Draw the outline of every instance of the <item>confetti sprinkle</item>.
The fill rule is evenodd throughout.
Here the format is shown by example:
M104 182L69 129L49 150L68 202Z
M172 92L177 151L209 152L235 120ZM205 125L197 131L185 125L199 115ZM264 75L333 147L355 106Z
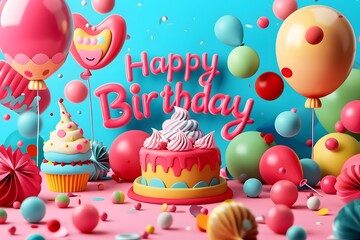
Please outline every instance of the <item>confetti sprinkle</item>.
M77 112L77 114L81 115L79 114L83 113L79 110Z
M138 3L137 6L141 7L143 5L140 3Z
M85 26L87 28L89 28L91 26L88 22Z
M40 227L37 225L30 225L31 228L35 228L33 229Z
M201 40L200 45L203 45L204 43L204 41L202 41Z
M252 28L254 27L250 24L249 24L244 25L248 28Z
M191 231L192 229L192 227L190 226L188 226L186 227L185 228L186 231Z
M315 225L322 225L323 223L319 221L315 223L317 224Z
M328 214L329 211L328 208L320 208L322 209L318 210L317 214L320 216L324 216Z
M130 35L126 34L126 40L128 40L132 37Z
M58 78L62 78L64 76L62 74L58 74Z
M159 21L160 24L167 21L168 19L168 17L166 16L162 16Z
M150 39L153 40L155 38L152 36L150 36Z
M101 201L106 200L104 198L100 197L96 197L91 199L94 201Z
M88 3L84 0L80 2L82 3L81 4L82 6L86 6L87 4Z

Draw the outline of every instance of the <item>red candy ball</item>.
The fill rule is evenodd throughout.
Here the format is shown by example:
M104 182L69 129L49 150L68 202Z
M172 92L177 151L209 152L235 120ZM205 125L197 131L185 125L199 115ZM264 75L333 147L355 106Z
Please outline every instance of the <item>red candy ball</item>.
M257 25L261 28L267 28L269 25L269 19L267 17L264 16L260 17L257 21Z
M296 185L290 181L286 180L280 180L273 185L270 192L270 196L272 200L276 205L281 204L291 207L297 200L298 196L298 190Z
M277 99L282 93L284 88L284 84L282 78L277 74L273 72L266 72L262 74L256 79L255 86L255 88L256 92L262 99L271 101Z
M59 221L55 219L53 219L47 222L47 227L50 232L56 232L60 229L61 225Z
M328 176L323 177L320 182L320 186L322 191L327 194L336 194L337 190L336 192L335 186L336 182L336 177L331 175L326 175Z
M72 214L72 221L74 225L80 232L85 233L90 233L94 230L97 225L99 221L99 214L97 210L94 206L86 204L82 204L75 208Z
M305 38L307 42L313 45L319 44L323 39L324 35L323 31L320 27L316 26L311 26L307 31L305 35Z
M276 233L281 234L285 234L289 228L293 225L294 221L294 217L293 213L290 208L284 205L276 205L276 206L270 209L267 214L265 218L265 222L271 230L272 230Z

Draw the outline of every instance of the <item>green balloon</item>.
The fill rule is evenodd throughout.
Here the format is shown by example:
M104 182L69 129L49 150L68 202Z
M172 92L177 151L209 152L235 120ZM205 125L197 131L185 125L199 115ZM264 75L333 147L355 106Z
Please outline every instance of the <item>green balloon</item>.
M231 72L231 74L239 78L248 78L255 74L257 71L259 67L260 61L257 52L250 47L246 46L240 46L235 48L230 52L230 53L228 57L227 63L229 71Z
M342 108L349 102L353 100L360 100L360 69L352 69L346 80L344 82L337 90L330 94L322 98L321 97L322 107L315 109L316 116L323 127L330 133L335 131L335 123L340 121L340 117ZM360 134L349 134L353 136L359 140L360 138Z
M240 134L231 140L226 150L226 154L225 159L227 168L229 172L234 178L238 179L243 182L250 178L256 178L263 182L262 176L261 178L259 167L260 160L264 152L271 147L275 145L275 143L269 144L266 143L263 137L261 137L260 132L254 131L249 131Z

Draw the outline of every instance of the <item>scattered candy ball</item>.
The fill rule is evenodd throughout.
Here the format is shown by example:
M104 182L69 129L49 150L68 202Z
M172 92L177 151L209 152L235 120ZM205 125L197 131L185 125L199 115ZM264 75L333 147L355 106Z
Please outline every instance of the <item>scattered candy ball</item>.
M258 179L254 178L249 178L251 179L246 180L244 184L243 185L243 189L245 194L249 197L254 198L259 196L262 191L262 184Z
M140 237L143 239L148 239L148 235L150 235L145 231L141 231L140 233Z
M325 146L328 150L333 151L337 150L337 149L339 146L339 142L334 138L330 138L325 141Z
M203 207L202 209L201 207L200 213L206 215L208 215L209 211L208 209Z
M69 206L70 200L69 196L65 194L61 194L57 195L55 199L55 203L58 208L67 208Z
M28 239L26 240L45 240L45 239L42 235L38 234L32 234L26 238Z
M85 233L90 233L94 230L98 223L100 218L99 215L98 211L94 206L86 204L83 204L75 208L72 214L72 221L74 225L80 232Z
M307 205L308 209L313 210L318 210L320 206L321 203L319 198L317 196L314 196L310 197L307 201Z
M111 200L113 204L120 204L124 203L125 199L125 194L121 191L114 191L111 196Z
M269 19L267 17L264 16L260 17L257 21L257 25L261 28L267 28L269 25Z
M24 142L21 140L20 140L17 142L17 146L20 148L24 146Z
M359 134L360 132L360 123L359 118L360 120L360 100L354 100L349 102L342 108L341 113L341 122L348 131Z
M98 184L97 186L98 190L104 190L104 184Z
M272 230L276 233L281 234L285 234L289 228L293 225L294 221L294 217L293 213L290 208L284 205L276 205L269 210L266 217L265 218L265 222L271 230Z
M31 111L27 111L19 115L17 123L18 130L20 134L24 137L28 138L32 138L36 136L37 135L38 127L38 118L37 113ZM40 123L39 128L40 126L39 132L41 128L41 120L40 118Z
M13 204L13 208L16 209L20 209L21 203L19 201L15 201Z
M168 204L164 203L163 203L161 207L162 211L165 212L168 210Z
M300 226L293 226L289 228L286 233L286 236L288 240L306 240L307 236L307 234L305 230Z
M169 212L176 212L177 208L175 205L170 205L168 209Z
M317 26L313 26L308 29L307 30L305 36L306 41L310 44L314 45L318 44L323 40L324 34L323 30L319 27Z
M290 207L297 201L298 195L298 190L296 185L290 181L286 180L280 180L273 185L270 192L270 196L272 200L275 204L282 204L287 206Z
M9 234L11 235L15 235L16 231L17 230L15 226L11 226L8 230Z
M96 12L103 14L109 13L114 7L115 3L115 0L91 0L92 6Z
M105 212L102 212L100 215L100 220L105 221L107 220L108 216L109 215Z
M155 227L152 225L147 225L145 229L145 231L149 234L153 234L155 231Z
M140 210L142 206L143 205L139 202L138 202L134 204L134 208L137 210Z
M60 229L61 225L59 221L55 219L53 219L47 222L47 227L50 232L56 232Z
M126 234L118 234L115 236L115 240L141 240L141 236L138 234L128 233L124 233Z
M320 182L320 187L323 192L327 194L336 194L336 192L337 192L335 187L336 181L337 181L335 176L330 175L326 175L328 176L323 177Z
M0 224L4 224L6 222L7 218L7 213L4 209L0 208Z
M45 203L40 198L36 197L27 197L22 203L20 209L22 215L24 219L30 223L37 223L41 221L45 215L46 209Z
M170 213L166 212L161 212L163 213L160 213L157 219L157 222L160 227L160 228L165 229L169 229L171 226L173 222L173 217Z
M6 121L10 120L10 115L8 114L4 114L3 119Z
M65 87L64 90L64 94L67 99L68 100L73 103L80 103L84 101L87 97L88 93L88 90L86 86L82 81L78 80L73 80L69 82L68 82Z
M315 195L311 192L309 192L307 193L306 194L307 199L309 199L311 197Z

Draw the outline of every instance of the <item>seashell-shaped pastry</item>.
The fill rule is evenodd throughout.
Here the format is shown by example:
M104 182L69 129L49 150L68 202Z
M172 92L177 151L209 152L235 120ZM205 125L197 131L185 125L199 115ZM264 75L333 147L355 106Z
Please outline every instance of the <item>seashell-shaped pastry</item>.
M236 202L225 202L220 205L214 208L209 217L207 227L207 233L210 240L249 240L253 240L257 239L258 227L254 216L242 203Z
M337 239L359 239L360 233L360 199L357 199L345 205L338 213L334 220L333 225L333 234L336 240Z
M343 169L339 176L337 177L337 181L335 187L336 188L338 197L343 201L347 203L353 200L358 199L360 198L360 165L353 165L349 167L344 169Z

